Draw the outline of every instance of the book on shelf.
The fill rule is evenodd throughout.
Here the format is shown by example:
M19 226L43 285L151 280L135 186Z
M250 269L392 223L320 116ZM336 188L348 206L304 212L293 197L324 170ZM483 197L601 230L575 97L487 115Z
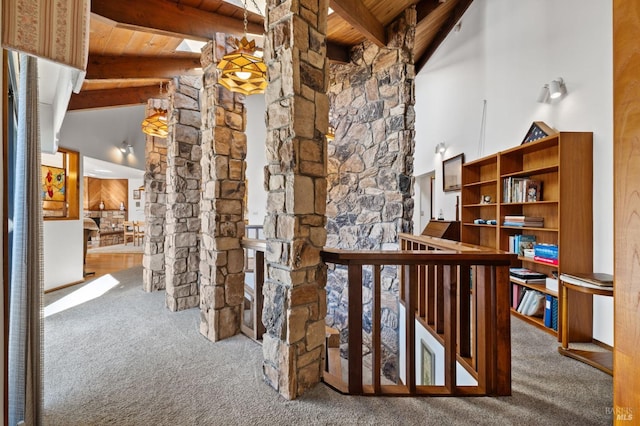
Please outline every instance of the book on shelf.
M558 329L558 299L554 297L552 297L552 326L553 330L557 331Z
M536 241L536 237L533 235L528 235L524 234L520 236L518 244L518 255L521 256L525 256L525 250L529 249L533 249L534 245Z
M531 316L542 317L544 310L544 305L545 295L535 290L529 289L525 289L525 295L519 305L516 311L524 315Z
M528 227L544 227L544 218L540 217L530 216L521 216L505 215L503 226Z
M558 246L554 244L542 243L534 244L534 256L537 256L548 259L558 259Z
M538 272L527 268L513 267L510 270L510 274L511 276L525 280L532 279L540 279L545 280L547 276L543 273Z
M511 281L516 283L525 284L546 284L546 278L534 278L524 279L511 275L510 278Z
M551 301L552 296L550 295L546 295L545 297L545 301L544 322L544 326L548 328L552 328L552 299Z
M557 258L555 259L550 259L545 257L539 256L534 255L533 259L538 262L548 264L548 265L557 266L559 263Z
M534 202L542 200L542 182L538 180L532 179L525 177L509 177L503 179L503 202L508 203L513 203Z
M573 278L579 280L586 281L587 283L602 287L613 287L613 275L608 274L604 273L563 273L563 278Z

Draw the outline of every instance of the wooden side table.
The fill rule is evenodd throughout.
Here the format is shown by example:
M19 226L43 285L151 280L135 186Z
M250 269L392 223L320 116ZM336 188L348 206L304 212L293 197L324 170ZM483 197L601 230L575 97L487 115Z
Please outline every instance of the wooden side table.
M582 283L578 280L567 281L569 278L561 276L561 296L562 300L561 307L561 319L562 323L561 342L561 346L557 348L561 354L575 359L590 365L610 375L613 375L613 355L611 351L604 351L604 352L574 349L569 347L569 296L571 292L576 292L588 295L592 298L593 295L608 296L613 297L613 287L600 287L586 283Z

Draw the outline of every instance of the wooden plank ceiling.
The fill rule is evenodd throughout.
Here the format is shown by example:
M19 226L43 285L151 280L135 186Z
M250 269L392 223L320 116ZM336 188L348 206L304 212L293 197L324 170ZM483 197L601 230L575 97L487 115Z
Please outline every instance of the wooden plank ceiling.
M148 98L166 95L159 87L175 76L200 73L199 53L176 51L184 38L203 41L211 40L217 31L240 36L244 33L243 9L223 0L92 0L91 6L89 54L87 72L80 93L72 95L68 110L111 107L146 103ZM416 6L418 18L414 55L418 72L462 16L473 0L330 0L330 5L334 12L328 17L327 52L332 61L347 62L350 48L368 39L380 46L386 45L386 27L406 8ZM264 20L260 14L248 12L247 33L263 34Z

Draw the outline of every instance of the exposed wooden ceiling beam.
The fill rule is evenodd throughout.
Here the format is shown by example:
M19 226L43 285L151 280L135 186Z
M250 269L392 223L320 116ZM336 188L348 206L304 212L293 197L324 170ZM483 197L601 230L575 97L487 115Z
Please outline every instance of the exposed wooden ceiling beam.
M88 59L87 71L85 79L89 80L96 79L152 78L171 78L182 75L197 75L202 73L200 59L200 54L193 57L185 58L126 56L110 56L90 55Z
M459 0L454 11L440 29L434 39L428 47L424 54L416 61L415 68L417 74L421 70L436 50L459 21L467 9L474 0ZM428 17L424 18L428 20ZM454 0L447 0L450 1Z
M374 43L381 47L386 46L386 32L384 27L364 4L361 0L330 0L330 7L342 18L355 28L360 31L363 35Z
M163 98L167 96L166 92L160 96L157 84L151 86L147 86L126 88L82 91L78 94L72 94L68 106L68 110L76 110L122 106L144 104L151 98Z
M417 17L417 22L421 21L425 18L439 6L443 3L438 0L422 0L416 5Z
M195 8L164 0L91 0L91 13L115 22L117 26L134 30L206 41L214 38L216 32L240 35L244 34L243 21L238 19L214 13L206 12ZM265 33L263 24L248 22L247 29L248 33L261 34Z

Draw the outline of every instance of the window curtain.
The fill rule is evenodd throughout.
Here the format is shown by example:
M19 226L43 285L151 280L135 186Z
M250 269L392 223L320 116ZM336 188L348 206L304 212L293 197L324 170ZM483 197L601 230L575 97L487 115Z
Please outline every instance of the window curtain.
M37 65L35 57L21 54L18 105L18 129L15 159L13 236L9 302L9 381L8 385L9 425L15 425L24 420L26 425L37 425L42 423L41 416L43 395L42 388L42 301L43 288L42 253L42 213L40 191L40 146L38 102Z
M2 47L27 53L78 69L82 71L86 70L88 54L90 5L89 0L0 0L2 5L1 38Z

